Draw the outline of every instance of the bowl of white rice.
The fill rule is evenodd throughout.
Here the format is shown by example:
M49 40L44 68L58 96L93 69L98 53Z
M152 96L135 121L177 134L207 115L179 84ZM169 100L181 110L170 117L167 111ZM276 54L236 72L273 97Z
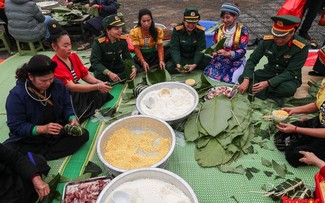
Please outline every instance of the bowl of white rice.
M139 168L157 167L164 168L175 147L176 140L174 131L168 123L160 119L151 116L143 115L136 115L134 116L129 116L118 120L106 127L99 137L97 144L97 153L99 158L111 174L116 176L124 172Z
M120 191L121 191L127 194L130 199L132 203L180 203L178 202L187 203L199 203L196 195L190 185L183 179L177 175L167 170L158 168L143 168L141 169L137 169L126 172L120 175L115 178L109 183L105 187L100 194L97 200L97 203L114 203L113 195Z
M194 111L198 104L199 98L198 94L195 89L188 85L183 83L177 82L163 82L150 86L142 91L139 95L136 100L136 106L138 111L143 115L148 115L156 117L165 121L171 124L179 122L185 119Z

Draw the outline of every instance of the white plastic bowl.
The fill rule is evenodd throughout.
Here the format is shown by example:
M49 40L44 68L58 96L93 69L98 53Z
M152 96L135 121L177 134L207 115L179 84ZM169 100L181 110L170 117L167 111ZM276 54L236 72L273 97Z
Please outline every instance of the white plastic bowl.
M136 107L139 112L143 115L148 115L141 109L141 104L145 95L152 91L159 90L164 88L171 89L176 89L176 88L180 89L184 89L194 96L194 103L192 107L186 112L183 114L176 117L171 118L167 119L162 119L165 121L169 123L169 124L173 124L181 121L188 117L195 109L197 106L199 101L199 97L198 94L195 89L188 85L183 83L177 82L161 82L163 83L158 83L154 85L152 85L143 90L138 96L136 100Z
M173 185L177 187L179 189L190 199L192 203L197 203L199 202L196 196L196 195L190 185L183 179L177 175L169 171L164 169L154 168L143 168L141 169L137 169L126 172L116 177L107 185L105 187L100 194L97 200L97 203L104 203L109 202L108 197L112 191L118 187L120 185L126 182L133 181L141 179L148 179L146 178L160 180Z
M171 155L174 150L176 141L175 134L174 130L170 126L169 124L164 121L160 119L149 116L141 115L134 115L136 116L131 116L123 118L109 125L101 134L98 140L97 145L97 153L102 163L106 166L110 173L116 176L129 170L122 169L114 166L105 159L104 156L106 146L111 135L116 131L122 128L130 129L128 130L133 131L137 132L142 131L151 131L171 140L171 142L169 150L165 157L161 160L150 167L157 167L164 168L167 163L168 159Z

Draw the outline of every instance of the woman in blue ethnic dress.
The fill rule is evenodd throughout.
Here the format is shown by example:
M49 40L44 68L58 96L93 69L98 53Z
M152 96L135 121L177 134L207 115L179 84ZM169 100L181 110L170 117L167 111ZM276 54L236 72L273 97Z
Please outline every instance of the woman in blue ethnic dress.
M238 83L238 78L242 73L244 69L246 62L245 54L249 36L248 29L240 23L237 22L240 12L239 8L233 4L226 3L221 6L221 13L222 23L216 30L214 36L214 43L218 43L222 38L226 38L223 49L218 50L217 52L213 52L213 57L210 62L210 63L204 70L204 74L210 78L214 80L230 83Z

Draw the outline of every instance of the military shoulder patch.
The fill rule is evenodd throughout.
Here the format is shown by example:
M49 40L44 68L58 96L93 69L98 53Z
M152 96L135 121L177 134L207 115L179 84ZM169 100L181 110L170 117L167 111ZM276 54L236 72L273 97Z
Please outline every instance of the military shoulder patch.
M121 35L120 38L121 39L127 39L128 35L124 34L125 35Z
M205 28L203 26L197 25L196 24L196 28L200 30L205 31Z
M176 30L180 30L184 28L184 25L179 25L175 27Z
M98 37L98 42L101 43L105 42L106 37L100 37L99 39Z
M292 43L301 49L304 48L305 44L295 39L292 41Z
M265 35L263 38L263 40L273 40L274 38L274 36L272 35Z

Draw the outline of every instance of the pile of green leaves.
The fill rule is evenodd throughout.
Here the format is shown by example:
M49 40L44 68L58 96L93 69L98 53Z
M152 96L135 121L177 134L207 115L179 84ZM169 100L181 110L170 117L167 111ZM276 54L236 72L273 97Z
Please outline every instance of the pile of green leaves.
M250 103L246 96L245 96L239 94L231 100L223 95L220 95L203 103L199 112L191 115L185 124L184 131L186 141L192 141L196 143L195 158L199 165L203 167L213 167L222 165L233 161L242 155L250 152L251 146L250 140L254 137L254 129L252 124L251 126L251 120L252 110L250 106Z
M51 13L52 18L60 23L60 25L67 25L69 21L80 18L82 16L82 12L80 10L70 9L66 7L62 6L57 7L53 8L52 9L52 15Z

